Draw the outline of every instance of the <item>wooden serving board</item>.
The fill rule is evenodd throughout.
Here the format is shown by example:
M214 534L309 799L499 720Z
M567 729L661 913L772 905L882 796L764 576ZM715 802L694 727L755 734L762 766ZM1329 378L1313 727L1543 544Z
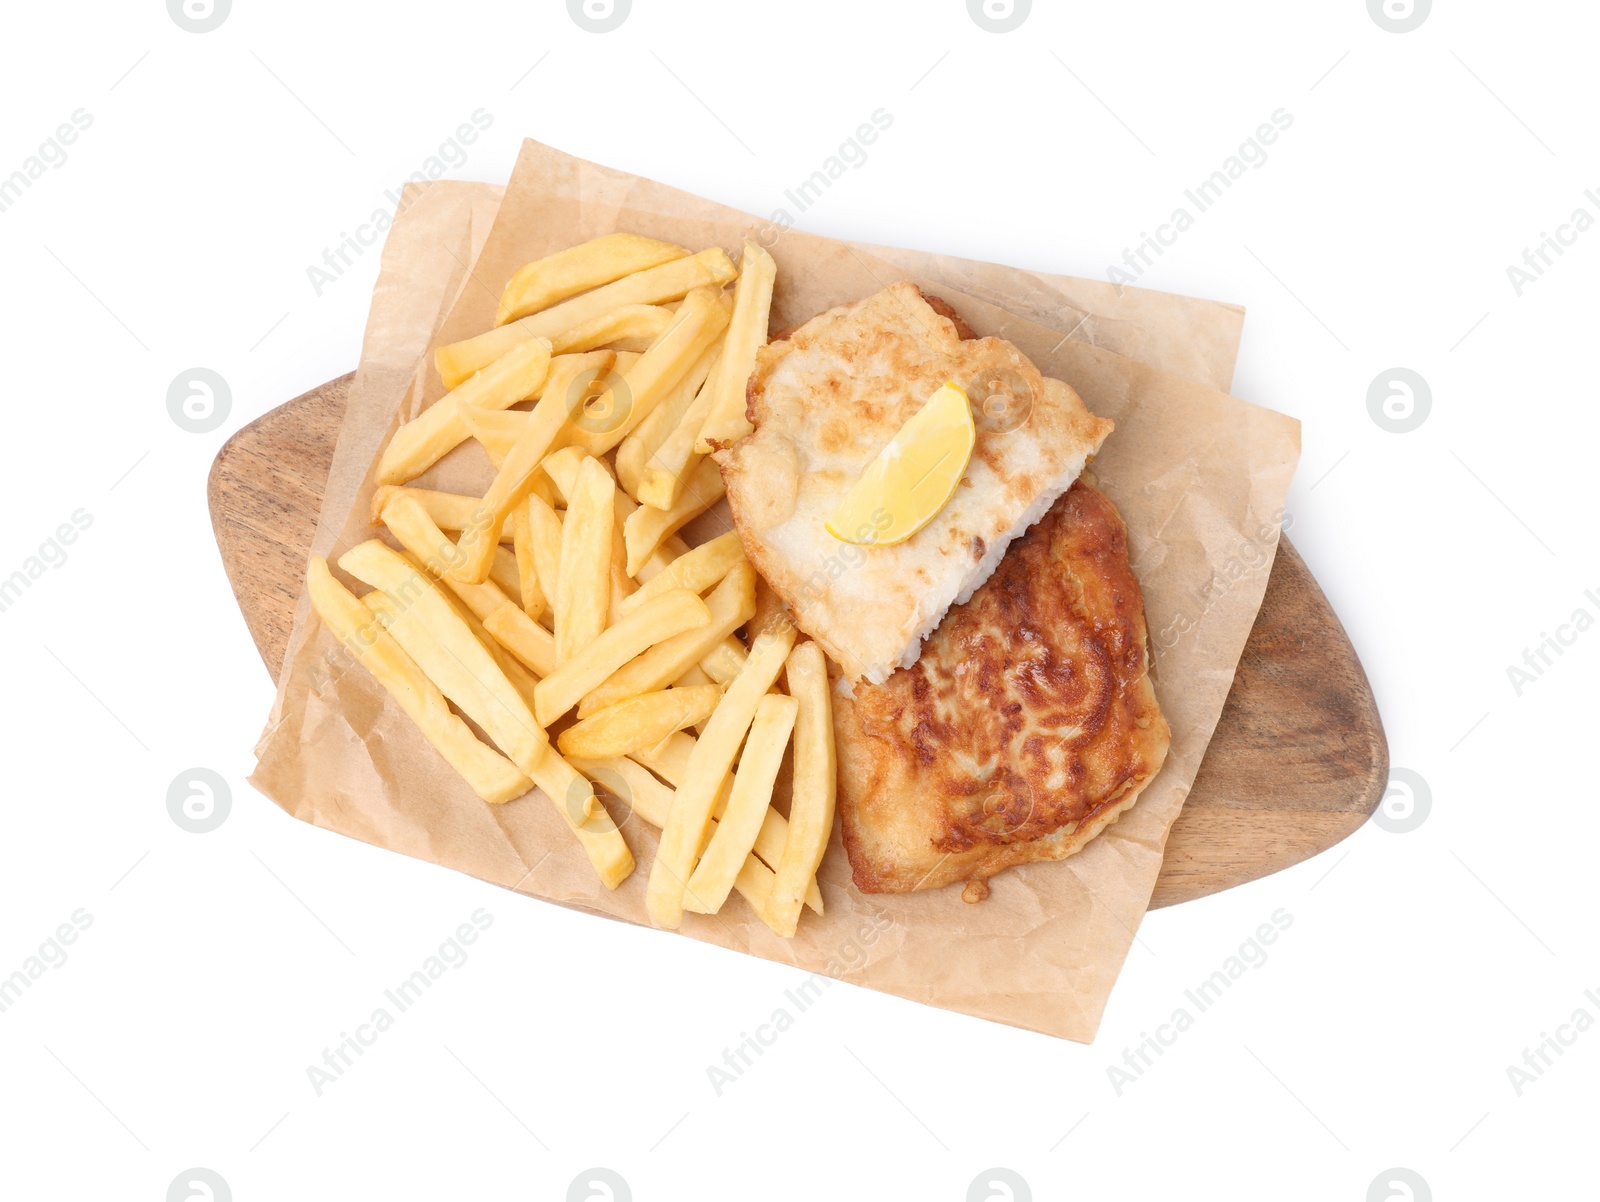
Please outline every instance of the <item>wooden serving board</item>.
M1151 908L1197 898L1273 873L1327 849L1358 829L1379 803L1388 782L1388 751L1376 705L1360 662L1325 596L1287 538L1281 539L1258 619L1247 642L1229 697L1189 797L1170 834ZM344 376L272 410L234 435L219 452L210 474L208 493L212 522L226 571L255 643L273 676L282 662L353 374Z

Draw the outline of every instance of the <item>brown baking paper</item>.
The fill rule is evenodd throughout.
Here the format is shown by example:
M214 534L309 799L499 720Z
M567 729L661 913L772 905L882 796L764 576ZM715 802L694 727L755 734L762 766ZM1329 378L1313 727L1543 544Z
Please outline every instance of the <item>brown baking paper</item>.
M1046 373L1070 382L1092 410L1118 423L1092 470L1125 518L1149 618L1158 696L1174 733L1167 764L1131 810L1075 858L1012 869L993 879L990 899L970 906L955 888L910 895L865 895L855 891L837 832L819 875L827 916L806 913L794 940L775 938L735 895L717 916L686 915L681 934L918 1001L1075 1040L1090 1042L1160 871L1165 839L1196 774L1260 603L1267 572L1236 573L1242 550L1253 563L1275 546L1282 503L1298 454L1298 422L1227 396L1242 313L1236 308L944 257L867 248L787 230L661 184L583 161L528 141L479 256L472 258L491 190L443 184L422 191L390 232L363 351L313 547L329 558L378 533L367 522L374 461L391 432L442 393L430 349L490 328L500 291L515 268L539 256L612 230L630 230L698 249L718 244L736 256L746 235L766 242L779 264L772 328L788 325L907 277L945 298L979 332L1013 340ZM252 783L298 818L550 901L648 926L644 897L657 832L614 806L640 867L616 892L605 891L552 805L537 792L498 808L479 802L383 692L315 621L303 596ZM469 443L435 466L423 484L481 494L493 475L480 449Z

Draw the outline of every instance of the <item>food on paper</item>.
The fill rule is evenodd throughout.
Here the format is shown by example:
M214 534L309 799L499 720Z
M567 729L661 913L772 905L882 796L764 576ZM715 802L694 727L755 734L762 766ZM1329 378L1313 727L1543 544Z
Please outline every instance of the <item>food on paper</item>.
M376 616L332 576L324 559L315 556L308 566L307 585L314 610L332 633L379 682L400 705L430 743L487 803L504 803L526 792L530 782L511 761L477 739L465 722L450 710L442 693L384 629Z
M599 317L574 327L552 340L553 351L558 354L583 352L599 347L612 346L633 351L631 344L643 339L647 343L660 335L671 322L675 311L669 306L645 305L624 305Z
M596 460L586 458L579 469L562 525L558 579L553 607L553 624L557 660L563 663L596 639L605 628L610 605L610 567L614 526L614 484Z
M506 355L484 366L484 370L462 380L446 395L396 432L385 448L378 467L379 484L399 484L411 480L472 435L463 413L467 408L486 411L501 410L540 394L546 383L552 363L550 342L542 338L530 338L509 348Z
M732 306L720 287L706 286L689 292L668 326L604 393L595 397L575 419L570 441L594 455L603 455L625 439L662 402L698 363L708 367L718 340L727 326Z
M715 375L715 362L690 405L638 471L637 498L641 504L664 510L673 508L686 482L694 473L705 456L695 449L713 398Z
M1069 855L1131 803L1160 765L1168 737L1146 675L1142 608L1116 511L1084 483L1061 498L1112 428L1003 340L973 338L949 309L905 282L815 318L775 345L767 341L778 263L747 241L737 268L722 248L698 250L624 231L552 252L511 276L490 328L434 352L445 393L394 432L380 454L370 514L385 535L349 547L337 567L372 590L359 598L318 558L307 573L314 610L483 801L503 806L536 789L556 808L605 889L616 889L637 867L614 808L621 802L662 833L642 891L652 921L668 929L722 910L734 892L776 936L793 938L806 910L824 911L817 877L839 812L857 888L886 893L967 881L969 897L1004 866ZM480 497L437 490L418 477L467 441L477 442L496 470ZM684 541L725 494L736 528Z
M527 265L514 274L504 290L494 323L497 327L545 309L558 302L642 270L688 256L690 252L683 247L634 234L621 232L605 235L555 253Z
M566 755L590 758L607 758L626 755L656 746L672 733L706 721L721 700L721 690L714 684L677 687L637 695L598 711L567 728L559 737L560 750Z
M686 590L673 590L653 600L606 628L541 681L536 690L537 714L541 724L547 726L576 706L581 697L609 677L612 673L652 647L683 632L708 625L711 619L706 603Z
M880 683L895 669L916 661L921 643L951 605L966 600L998 564L1007 547L1067 489L1112 429L1112 422L1092 415L1066 383L1045 379L1018 349L997 338L967 338L910 283L897 283L862 301L823 313L760 352L747 391L755 432L719 455L733 517L751 562L789 608L802 631L816 639L851 679ZM828 533L826 521L868 464L941 385L955 380L983 408L968 469L947 504L916 534L895 546L861 549ZM989 410L1000 387L1020 405Z
M622 603L621 612L625 614L644 602L672 588L688 588L700 594L723 579L736 567L746 561L736 532L729 531L675 558L667 568L644 583L639 590Z
M1171 738L1150 681L1146 625L1140 588L1129 563L1126 531L1113 505L1095 489L1080 481L1012 547L992 576L967 602L952 609L914 662L879 685L857 683L853 697L841 691L833 697L840 771L838 804L855 885L865 892L905 892L965 881L969 901L987 896L986 880L1006 867L1073 855L1134 802L1162 765Z
M736 661L725 665L719 661L731 637L754 616L754 572L746 562L735 565L703 600L709 615L709 622L663 641L614 672L580 700L578 711L580 719L627 698L665 687L696 667L721 684L731 680L743 666L742 650L731 657Z
M641 504L624 522L628 570L636 574L662 542L711 507L725 493L722 477L715 463L703 460L692 479L687 481L676 503L669 509L664 510Z
M684 890L684 908L700 913L718 913L755 842L771 801L778 774L795 722L798 705L794 698L769 692L759 700L733 779L733 783L717 825Z
M769 901L769 922L780 935L791 936L795 933L809 882L823 859L834 824L837 782L837 756L826 662L819 645L809 640L793 648L786 665L787 691L798 703L794 740L794 762L788 832L779 864L775 866L775 880Z
M619 483L633 496L645 502L641 491L645 473L656 467L656 460L667 440L685 423L688 413L720 360L720 348L711 346L667 394L617 447L615 463Z
M730 444L751 431L745 412L747 382L754 368L758 350L767 344L770 310L777 266L768 252L748 239L744 244L726 347L711 386L708 409L694 449L703 454Z
M338 562L342 570L385 594L390 602L385 628L460 710L484 729L512 761L531 778L532 768L548 745L548 739L517 691L442 592L403 556L378 540L369 540L343 553Z
M557 340L592 321L627 305L653 304L682 300L693 288L722 285L738 276L736 267L721 248L712 248L698 254L675 260L631 275L475 337L439 348L435 354L436 367L446 387L453 389L524 342L537 338Z
M646 897L647 907L656 924L674 930L683 922L685 885L694 868L720 795L763 697L774 683L795 640L794 627L782 626L756 636L744 668L730 686L692 750L652 867Z

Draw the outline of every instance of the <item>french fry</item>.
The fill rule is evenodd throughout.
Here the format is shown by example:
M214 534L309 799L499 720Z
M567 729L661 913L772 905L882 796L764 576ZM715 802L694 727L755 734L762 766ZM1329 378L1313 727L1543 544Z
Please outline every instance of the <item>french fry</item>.
M569 410L575 407L576 399L585 387L615 371L625 371L641 357L636 353L610 349L599 349L562 356L552 360L551 379L545 390L562 393L567 397Z
M562 536L562 520L547 500L535 494L530 494L525 503L532 554L538 576L548 604L553 606L559 582L559 571Z
M704 601L686 590L675 590L656 599L605 630L544 678L536 689L536 717L545 728L576 705L581 697L607 678L614 670L661 641L710 622L710 613Z
M333 577L323 557L313 557L308 565L307 585L312 604L320 619L407 713L429 743L460 774L479 797L492 805L507 802L527 792L529 780L513 763L478 739L464 721L451 711L443 695L377 620L376 616Z
M642 585L670 566L672 562L690 549L676 534L662 543L635 575L634 579ZM632 500L619 490L618 495L633 504Z
M692 666L672 683L677 687L690 687L704 685L717 685L697 664Z
M568 728L559 736L558 744L563 755L596 758L624 756L633 751L657 745L671 733L704 721L720 701L721 691L715 684L692 687L676 687L633 697L598 712Z
M485 648L437 588L406 559L383 543L373 539L349 549L338 561L344 571L388 595L394 608L385 627L446 697L488 733L499 749L531 779L533 767L548 741L527 706Z
M771 891L776 875L753 854L747 857L734 881L734 887L746 900L754 912L766 922L766 915L769 911Z
M562 499L569 500L576 477L577 467L588 457L586 452L575 446L569 446L551 454L540 467ZM664 541L634 576L641 582L646 582L665 569L678 557L690 550L681 540L674 536ZM638 508L637 503L618 487L614 493L613 504L619 530L626 519ZM610 471L609 465L601 459L599 462Z
M704 839L723 780L728 774L761 700L776 678L794 641L794 628L777 628L758 637L739 677L732 682L690 755L687 771L676 792L674 804L650 874L646 896L647 909L657 925L673 930L680 926L684 909L684 890ZM638 612L647 612L657 600Z
M502 671L532 712L534 704L534 693L538 680L520 661L503 647L468 610L463 616L479 639L495 658Z
M444 531L461 531L472 524L474 512L481 508L482 498L432 490L384 485L375 490L371 511L371 524L381 524L381 512L393 496L403 494L416 499L437 525ZM510 591L509 582L514 578L506 574L506 562L500 557L491 567L491 577ZM507 531L502 538L508 542L511 536ZM542 481L548 491L548 481Z
M696 287L724 285L739 273L723 250L712 248L696 254L641 271L570 299L544 311L436 350L435 363L446 387L451 389L519 344L536 337L552 340L594 319L630 304L656 304L680 299Z
M654 748L633 753L626 757L676 788L687 778L689 761L698 740L683 732L677 732ZM756 840L754 854L772 866L780 863L787 841L788 819L770 806ZM813 878L805 890L805 905L819 915L825 912L819 888ZM713 809L713 819L719 817L725 800L725 789L716 799Z
M772 257L757 244L746 239L734 299L734 311L719 368L710 409L697 439L695 449L702 455L735 442L753 429L746 417L746 386L755 365L756 350L767 343L769 315L776 270Z
M746 659L745 649L735 637L727 637L699 661L701 668L717 683L725 685L737 676Z
M508 598L495 584L467 585L452 580L447 567L461 554L454 541L444 534L415 497L402 490L390 496L381 514L381 520L408 553L421 563L429 576L451 585L452 590L480 621Z
M569 763L592 781L628 803L634 813L651 825L660 828L665 824L672 804L673 790L659 781L650 771L627 757L596 759L569 757ZM752 853L735 879L734 886L764 921L776 875Z
M699 435L710 409L715 390L716 372L711 372L706 378L693 401L678 424L659 445L643 469L637 490L637 498L641 504L664 510L669 509L676 503L685 483L693 476L704 456L695 451Z
M799 704L794 733L793 778L788 830L780 862L773 865L777 877L770 896L769 924L780 936L794 937L807 885L813 879L826 850L833 829L837 781L837 763L828 676L824 656L817 643L808 640L792 648L786 667L788 693Z
M526 427L505 457L478 510L474 512L471 526L463 530L459 542L463 555L451 566L451 574L457 579L469 582L482 581L487 574L493 547L499 542L501 530L510 513L529 494L538 465L569 426L571 418L563 393L547 388L532 412Z
M564 435L570 435L578 418L569 391L563 391L557 380L557 387L547 387L528 417L528 424L509 450L474 516L473 526L461 531L461 549L466 553L450 568L454 576L465 581L480 581L486 574L491 553L488 548L499 542L499 532L512 511L530 492L542 460ZM467 425L473 423L467 414Z
M673 682L674 687L691 687L699 685L714 685L721 692L721 686L710 678L699 665L694 665L687 671ZM701 722L694 725L693 729L697 735L703 731L705 723Z
M547 745L532 765L532 783L536 783L557 806L607 887L613 888L632 871L633 860L608 813L590 789L583 788L573 778L569 768ZM537 680L484 630L464 606L446 597L476 639L490 653L526 709L516 711L520 719L531 719ZM377 589L363 601L385 622L392 621L399 612L393 601ZM413 568L420 567L409 554L405 553Z
M633 408L631 393L624 376L642 358L641 354L614 350L606 352L615 356L611 367L604 371L591 371L576 378L567 389L566 398L571 421L563 441L596 456L604 454L610 445L602 445L603 433L627 422Z
M490 636L473 614L454 595L447 595L446 600L472 632L474 636L495 661L531 713L533 708L532 691L538 681L526 668ZM360 599L377 616L387 629L399 616L400 610L382 590L374 589ZM426 571L409 552L401 553L419 571Z
M531 713L533 709L533 691L538 679L514 656L489 634L472 610L453 592L446 591L442 594L480 643L491 655L503 673L522 698ZM387 623L394 608L382 590L375 590L361 599ZM409 551L400 552L413 567L426 574L426 566Z
M557 354L578 352L609 346L615 349L633 349L634 342L641 341L646 345L637 348L643 350L668 327L674 311L666 306L648 305L626 305L569 330L552 340L553 351Z
M715 365L721 344L713 343L626 438L616 447L615 466L620 485L636 500L644 469L660 446L679 424Z
M381 456L376 476L378 484L401 484L416 477L469 436L470 432L461 415L461 407L471 405L487 410L503 409L536 395L545 384L551 361L549 340L534 338L507 347L504 356L497 356L477 366L483 369L446 385L452 390L394 433Z
M575 397L596 380L602 379L613 370L622 370L638 359L637 355L606 349L579 354L559 355L552 358L549 376L537 395L540 400L547 394ZM532 412L517 409L493 410L474 406L461 412L471 436L481 444L497 471L502 467L507 456L532 419ZM549 498L547 487L541 491Z
M696 737L679 732L670 736L655 748L638 751L628 757L655 773L675 787L681 784L686 777L689 759L697 743Z
M632 697L662 689L704 658L736 629L747 621L754 610L754 569L746 562L735 566L705 600L710 619L707 624L660 643L619 668L580 700L578 714L582 719Z
M517 569L523 610L536 622L544 613L548 603L539 580L528 510L528 501L538 498L525 498L524 502L513 509L511 520L514 557Z
M721 580L739 564L746 561L737 531L731 530L677 557L665 570L653 577L628 598L621 607L624 614L663 592L676 588L685 588L697 593L703 593Z
M532 486L529 491L529 495L537 497L549 507L554 508L557 496L554 486L547 477L541 472L536 474Z
M514 551L497 545L492 554L488 579L494 583L519 605L523 604L521 575Z
M674 682L674 687L690 687L708 684L718 688L719 694L723 690L702 671L699 667L695 666ZM690 728L697 737L703 732L706 722L702 721Z
M671 784L677 785L686 773L688 756L697 742L694 738L680 732L650 755L635 754L627 758L659 774ZM788 820L774 808L769 808L755 843L754 854L769 864L779 864L787 838ZM824 903L814 877L805 890L805 905L820 916L824 913ZM726 781L724 789L719 794L713 809L713 820L720 818L731 781Z
M709 351L727 325L733 304L717 287L703 287L689 292L667 329L619 378L613 375L604 406L590 406L574 415L570 441L597 456L606 453L623 440L666 398L675 386Z
M463 590L493 589L499 596L491 609L487 607L480 619L486 630L503 647L536 674L547 675L556 668L553 638L545 628L532 620L493 585L463 585L447 580L447 584L459 593Z
M605 887L614 890L634 870L635 862L614 821L594 796L592 787L552 746L547 746L535 769L532 780L545 794L563 817L585 851Z
M720 469L714 461L706 459L701 464L671 510L661 510L642 505L625 519L624 532L628 554L628 571L633 575L657 549L663 540L708 509L724 495L725 489Z
M494 323L496 327L543 310L560 301L659 264L687 257L690 252L685 248L635 234L615 232L563 250L521 267L511 278L502 294Z
M781 854L787 837L788 821L775 809L769 808L765 817L755 845L755 854L768 864L781 862ZM814 875L805 887L804 905L820 916L824 914L824 904Z
M525 429L531 414L525 410L512 409L500 411L488 411L474 408L467 419L471 437L480 443L494 468L498 471L512 448ZM481 498L472 498L475 503L481 503Z
M458 532L470 524L473 511L482 505L480 497L405 486L381 485L375 489L370 508L370 520L373 525L380 524L383 508L393 496L404 494L415 498L438 526L446 532ZM497 418L505 415L495 412ZM527 416L518 412L517 417Z
M620 606L639 587L626 571L626 549L620 528L614 523L612 533L612 544L609 568L609 603L607 625L612 624L621 616ZM613 495L622 495L619 491Z
M671 806L673 791L642 766L627 757L607 757L593 758L568 755L567 759L574 769L615 796L626 801L634 813L651 825L660 828L665 822Z
M507 650L540 677L550 674L556 667L554 639L493 583L467 584L447 575L447 567L459 553L457 546L436 526L415 499L402 494L392 498L382 514L385 524L406 549L422 563L430 575L443 581L471 610L489 633Z
M589 458L580 465L563 524L557 587L553 604L553 624L557 661L565 662L591 643L605 629L610 605L609 581L614 526L614 483L599 461Z
M719 912L747 856L751 853L770 803L773 789L799 709L794 697L769 693L760 699L734 779L733 786L723 814L684 891L684 908L702 913Z
M541 465L541 470L551 482L562 505L568 505L574 491L578 470L585 461L594 458L578 446L566 446L550 454ZM610 473L612 469L604 460L600 460L601 465Z

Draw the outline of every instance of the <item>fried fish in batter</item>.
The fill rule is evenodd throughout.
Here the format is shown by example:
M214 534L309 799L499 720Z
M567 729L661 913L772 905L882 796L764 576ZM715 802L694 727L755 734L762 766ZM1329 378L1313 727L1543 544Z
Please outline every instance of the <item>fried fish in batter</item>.
M986 879L1010 866L1073 855L1130 806L1161 767L1171 739L1148 675L1147 633L1141 591L1129 565L1126 530L1112 502L1080 479L1007 553L994 573L969 601L949 611L913 666L895 672L880 686L857 681L852 697L841 680L834 707L839 763L838 807L855 885L864 892L906 892L966 881L969 902L987 896Z
M756 430L717 456L731 512L748 558L791 611L799 628L816 639L849 676L877 683L916 660L922 640L952 605L964 601L990 574L1010 543L1065 491L1113 428L1110 421L1091 414L1070 386L1043 376L1015 346L999 338L974 338L941 300L926 297L910 282L898 282L871 296L813 317L785 338L761 348L747 390L747 414ZM974 404L976 442L961 482L943 508L918 532L899 544L861 547L832 536L825 525L851 486L906 422L946 381L960 384Z

